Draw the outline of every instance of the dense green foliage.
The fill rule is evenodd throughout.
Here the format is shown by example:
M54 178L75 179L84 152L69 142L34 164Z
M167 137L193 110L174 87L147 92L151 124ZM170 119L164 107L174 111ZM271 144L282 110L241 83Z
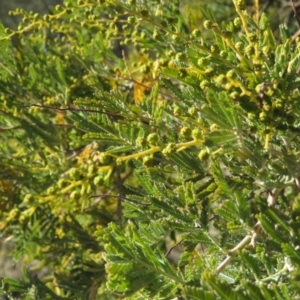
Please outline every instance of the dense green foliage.
M230 4L235 14L229 21L218 24L214 13L206 7L201 10L197 27L188 13L181 15L178 1L149 0L144 3L132 0L70 0L45 15L18 10L13 13L22 16L22 21L16 31L2 27L0 31L0 122L1 142L0 147L0 180L1 234L15 242L15 256L22 259L25 265L33 261L39 262L36 268L46 268L47 274L38 279L25 268L22 280L2 279L2 291L13 298L13 292L19 292L21 299L294 299L299 299L300 227L299 94L300 39L284 25L280 25L278 38L271 28L266 13L259 14L259 1L254 1L254 9L249 13L243 0L235 0Z

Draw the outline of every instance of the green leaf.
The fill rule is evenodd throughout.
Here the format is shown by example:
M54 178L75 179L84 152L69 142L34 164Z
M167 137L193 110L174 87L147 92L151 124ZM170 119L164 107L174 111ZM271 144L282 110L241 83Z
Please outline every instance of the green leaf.
M219 146L226 147L235 147L239 145L239 141L238 137L234 132L226 130L218 130L209 134L205 141L205 144L216 146L221 147Z
M285 254L286 255L290 258L292 262L296 264L300 264L300 254L294 249L296 248L287 243L282 243L281 246Z
M221 282L216 278L207 272L206 271L203 275L203 281L208 283L216 295L218 295L221 299L232 300L247 299L243 294L242 292L234 292L230 286L230 285Z
M261 222L262 228L267 232L265 233L269 234L272 239L278 243L284 243L287 241L287 237L280 235L276 232L275 224L274 223L270 218L263 214L260 214L259 219Z
M254 256L250 255L247 251L244 250L239 253L243 262L247 265L247 269L248 269L252 272L256 279L260 278L261 274L261 266L259 260Z
M232 198L232 194L228 184L224 176L220 167L220 165L217 161L213 161L215 162L212 162L211 171L214 178L214 180L218 187L218 191L221 192L219 193L230 198Z
M170 159L180 166L188 170L196 170L200 174L204 174L203 170L200 165L201 164L196 164L195 166L195 160L188 151L181 151L178 153L171 154Z
M208 96L207 94L208 100L210 105L205 107L202 112L203 115L218 125L223 129L233 130L233 131L238 133L240 131L241 127L237 111L232 102L228 96L226 92L214 93L213 91L209 91Z
M184 233L183 238L188 241L199 242L197 243L208 245L214 245L218 247L217 243L214 240L205 230L197 229L199 230L195 230L190 234L191 233L185 234Z
M195 287L191 287L187 286L184 290L183 292L186 299L191 299L197 300L201 299L206 300L214 300L216 299L214 294L210 292L206 291L203 290L203 289Z

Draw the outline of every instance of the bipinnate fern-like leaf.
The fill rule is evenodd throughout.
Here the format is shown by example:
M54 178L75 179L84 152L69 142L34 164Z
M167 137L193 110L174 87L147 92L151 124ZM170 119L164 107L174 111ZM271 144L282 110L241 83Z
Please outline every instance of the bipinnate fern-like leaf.
M143 232L137 230L133 224L129 225L126 236L112 224L106 234L106 262L107 260L106 268L109 280L107 287L124 295L130 295L141 290L146 294L150 293L153 297L157 295L163 296L169 293L176 293L176 286L179 287L183 280L179 274L175 271L166 258L161 255L152 249L148 239L144 237ZM170 285L172 282L172 288Z
M213 122L220 126L221 128L230 130L234 131L238 133L241 127L237 111L231 100L230 100L226 92L216 93L211 91L207 94L207 98L209 102L209 106L206 106L203 111L205 117L209 119Z
M214 161L211 168L211 171L214 178L214 180L218 187L218 192L223 195L227 197L231 198L232 195L231 190L226 180L226 178L222 172L220 165L217 161Z
M186 287L183 292L184 296L188 299L194 300L201 299L213 300L215 299L215 295L212 293L208 291L204 291L203 289L194 287Z
M195 165L195 161L193 157L189 152L185 151L180 151L182 152L175 153L170 156L170 159L174 161L178 167L179 165L182 171L184 169L191 171L196 169L196 170L200 177L202 175L203 177L203 170L200 164Z
M19 258L23 255L46 265L52 275L40 281L24 273L24 280L2 280L2 289L9 297L15 291L30 299L121 299L135 300L144 299L299 299L299 293L299 197L300 186L299 139L299 37L289 37L292 27L280 26L278 40L272 30L265 14L261 14L256 0L254 17L247 13L245 1L233 1L237 17L231 22L216 22L218 6L212 2L213 11L202 7L201 24L185 24L180 12L180 0L168 1L163 5L156 0L142 1L81 1L67 1L45 16L17 11L22 14L22 23L16 31L6 30L0 25L0 130L3 141L0 145L0 228L4 238L14 240ZM11 36L18 45L11 43Z

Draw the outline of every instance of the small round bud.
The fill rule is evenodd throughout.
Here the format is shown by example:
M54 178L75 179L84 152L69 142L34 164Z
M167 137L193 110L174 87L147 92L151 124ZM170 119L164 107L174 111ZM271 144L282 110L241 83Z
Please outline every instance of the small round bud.
M209 68L205 70L205 75L208 75L206 76L211 77L215 74L214 69L210 68Z
M190 138L192 133L192 130L188 127L184 126L186 127L182 127L180 131L180 135L185 138Z
M142 65L140 68L141 73L146 74L150 72L150 67L147 65Z
M226 58L227 56L227 52L225 50L221 50L223 51L220 51L219 55L223 58Z
M163 67L169 66L168 65L169 61L166 59L163 58L159 59L159 65Z
M248 113L247 116L249 120L254 120L255 118L255 114L251 113Z
M203 25L205 29L211 29L213 25L213 22L211 20L207 20L203 22L205 23Z
M79 200L80 199L80 195L78 191L73 191L70 195L70 199L73 200Z
M182 109L180 107L176 106L175 106L173 110L174 117L175 116L181 116L182 114Z
M149 15L149 11L146 9L142 9L140 12L140 14L144 17L148 17Z
M117 158L116 160L116 164L117 166L121 166L125 163L124 162L121 158Z
M153 164L153 158L150 156L144 156L143 159L143 165L147 167L151 167Z
M135 142L136 144L136 146L141 147L142 147L142 148L146 146L147 142L145 138L143 137L138 137Z
M10 211L7 217L7 221L9 221L16 220L20 215L20 210L18 208L14 208L11 210Z
M238 100L240 95L239 94L239 93L235 91L231 93L230 93L229 97L233 100Z
M194 129L192 132L192 137L194 140L198 140L202 139L202 132L198 129Z
M188 111L190 115L196 116L197 115L197 111L195 107L193 106L191 107L190 107Z
M127 20L128 23L131 24L135 24L136 20L136 17L134 16L129 16Z
M46 194L49 195L50 195L54 194L56 190L55 187L52 186L50 187L46 190Z
M203 91L204 90L207 89L210 85L209 81L207 80L203 80L202 82L201 80L200 87Z
M69 176L72 178L76 178L80 173L78 169L74 167L70 169L69 172Z
M253 46L252 45L248 45L245 49L245 53L249 56L253 55L255 52L255 50Z
M273 131L268 127L264 129L264 134L269 134Z
M258 84L257 86L256 84L255 91L258 93L260 93L263 86L262 84Z
M253 62L254 70L256 71L260 71L262 69L263 65L263 64L262 60L258 59L254 59Z
M205 66L205 65L207 61L208 60L204 57L203 57L199 59L198 58L197 65L201 67Z
M240 18L238 17L236 18L235 18L233 23L235 27L240 28L242 26L242 22Z
M161 34L156 30L155 29L152 35L153 39L157 40L161 38Z
M100 154L98 158L100 163L105 165L110 163L111 159L111 157L108 153L104 152L100 153Z
M178 73L178 74L180 78L184 78L188 76L188 73L186 69L180 69Z
M247 9L246 8L245 1L243 0L236 0L236 4L238 8L238 9L243 10Z
M179 61L185 61L186 60L186 56L185 53L180 52L176 54L175 59Z
M219 130L220 127L216 124L215 123L210 126L210 131L214 131Z
M236 74L234 70L230 70L226 73L226 77L232 79L234 79L236 76Z
M268 117L266 113L267 112L261 112L259 115L259 120L264 122L265 121L266 121Z
M158 144L160 139L159 138L159 137L157 133L152 133L147 136L147 140L148 144L152 146L152 145L156 145Z
M193 29L192 36L195 38L200 38L201 36L201 31L199 29L195 29L194 31Z
M67 186L68 184L66 180L62 179L61 179L57 182L57 186L60 188L63 188Z
M97 185L103 182L103 177L100 175L99 175L95 177L93 181L94 185Z
M164 148L162 152L164 156L168 156L167 157L176 152L176 144L174 143L169 143L166 148Z
M131 39L130 38L126 38L123 42L124 45L127 45L131 43Z
M172 35L171 37L172 41L176 43L177 42L179 42L180 38L178 35Z
M214 54L219 53L220 50L218 45L212 45L210 48L211 52Z
M252 33L251 32L248 36L249 41L252 43L256 42L258 39L258 38L257 34Z
M264 46L262 49L262 53L267 57L269 57L272 51L271 47L269 46Z
M199 153L198 158L202 161L208 160L210 156L210 154L208 150L206 149L202 149Z
M19 217L19 222L22 224L26 223L27 220L28 222L29 216L28 218L27 214L21 214Z
M237 50L242 51L244 50L244 43L240 41L236 43L235 46Z
M220 74L219 76L215 78L215 80L216 84L221 85L227 83L227 79L225 75L224 74Z
M31 204L33 202L34 198L32 194L27 194L24 198L23 202L26 204Z

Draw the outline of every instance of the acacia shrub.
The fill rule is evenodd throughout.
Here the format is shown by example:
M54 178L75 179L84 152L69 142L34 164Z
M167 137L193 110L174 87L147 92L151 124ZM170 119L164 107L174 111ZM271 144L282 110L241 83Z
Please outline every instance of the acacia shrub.
M1 146L2 165L1 190L1 228L4 236L13 238L16 244L16 255L27 261L37 260L49 269L49 274L41 279L33 278L25 268L23 280L2 279L3 291L9 296L14 290L31 299L146 299L172 299L179 296L188 299L295 299L299 296L298 280L299 246L299 163L298 156L299 40L290 38L286 26L280 25L280 40L276 40L266 15L249 14L243 1L232 1L237 15L232 21L220 25L211 20L204 20L202 28L189 28L178 10L179 2L147 1L147 5L134 1L79 1L67 1L63 6L56 6L52 14L42 16L20 10L14 13L23 15L23 22L16 31L1 29L2 70L0 83L2 107L1 120L6 143ZM121 59L111 50L115 40L119 40L130 49ZM14 37L18 40L12 47L8 41ZM180 258L175 259L175 250Z

